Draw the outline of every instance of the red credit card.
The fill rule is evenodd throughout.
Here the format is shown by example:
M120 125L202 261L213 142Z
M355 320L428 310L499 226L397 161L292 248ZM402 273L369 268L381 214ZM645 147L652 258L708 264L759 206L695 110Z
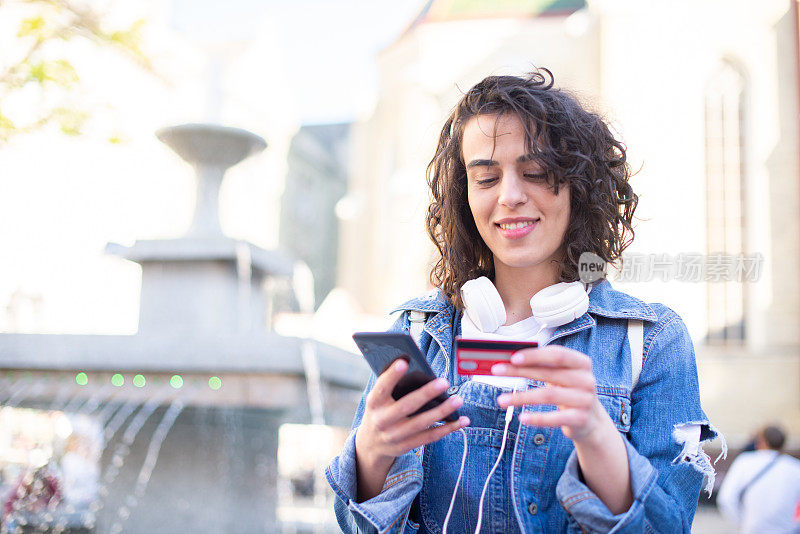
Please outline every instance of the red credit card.
M457 371L461 375L491 375L491 367L499 363L509 363L512 354L522 349L538 347L538 342L529 342L467 339L456 338L456 347Z

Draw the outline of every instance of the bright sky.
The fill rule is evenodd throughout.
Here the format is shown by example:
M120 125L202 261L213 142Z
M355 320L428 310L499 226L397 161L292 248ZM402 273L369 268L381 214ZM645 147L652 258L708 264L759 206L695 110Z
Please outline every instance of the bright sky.
M234 42L243 38L255 38L263 32L266 21L279 34L274 37L283 52L286 80L297 100L303 104L298 109L302 123L349 121L365 104L359 100L367 97L377 89L378 80L375 59L377 53L397 38L426 2L421 0L228 0L223 4L215 0L172 0L172 23L178 31L196 40L210 45Z

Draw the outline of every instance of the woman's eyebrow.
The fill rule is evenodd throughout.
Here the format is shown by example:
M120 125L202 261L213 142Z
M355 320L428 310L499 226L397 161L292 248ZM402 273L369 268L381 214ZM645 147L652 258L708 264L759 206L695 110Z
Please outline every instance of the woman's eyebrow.
M495 160L483 159L477 159L473 160L467 164L467 169L484 166L487 167L496 166L500 164Z
M490 167L499 165L498 161L487 159L477 159L473 160L467 164L466 168L469 169L476 167ZM536 158L533 154L525 154L517 158L517 163L522 163L532 161Z

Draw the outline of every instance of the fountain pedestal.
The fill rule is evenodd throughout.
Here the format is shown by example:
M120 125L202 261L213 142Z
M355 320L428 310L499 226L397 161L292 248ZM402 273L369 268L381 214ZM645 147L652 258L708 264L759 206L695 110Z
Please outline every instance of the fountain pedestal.
M139 332L143 334L162 331L200 332L209 331L241 332L263 330L266 324L263 284L268 277L290 277L293 271L292 261L279 252L264 250L248 242L231 239L223 234L218 217L218 193L226 170L249 156L259 152L267 146L261 137L241 129L205 124L186 124L158 130L157 137L196 169L196 205L192 223L185 237L169 240L139 240L131 248L112 243L106 247L107 252L138 263L142 268Z
M142 281L138 333L145 334L168 330L174 332L208 331L243 332L264 330L267 322L263 283L270 277L288 277L292 275L293 263L279 251L267 251L247 242L234 240L223 236L214 238L194 238L188 237L170 240L140 240L130 247L109 243L106 248L107 252L138 263L142 269Z

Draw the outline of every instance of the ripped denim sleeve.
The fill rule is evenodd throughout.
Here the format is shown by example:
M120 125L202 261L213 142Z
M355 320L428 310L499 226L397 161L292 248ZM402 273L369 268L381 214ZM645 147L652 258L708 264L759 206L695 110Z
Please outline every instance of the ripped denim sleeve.
M704 476L706 481L704 489L710 498L713 491L716 473L709 456L703 449L703 444L711 441L718 437L721 441L721 452L714 461L714 465L718 461L727 457L727 446L724 436L719 432L707 421L693 421L674 425L672 435L675 442L683 447L679 455L673 460L672 464L688 463Z

